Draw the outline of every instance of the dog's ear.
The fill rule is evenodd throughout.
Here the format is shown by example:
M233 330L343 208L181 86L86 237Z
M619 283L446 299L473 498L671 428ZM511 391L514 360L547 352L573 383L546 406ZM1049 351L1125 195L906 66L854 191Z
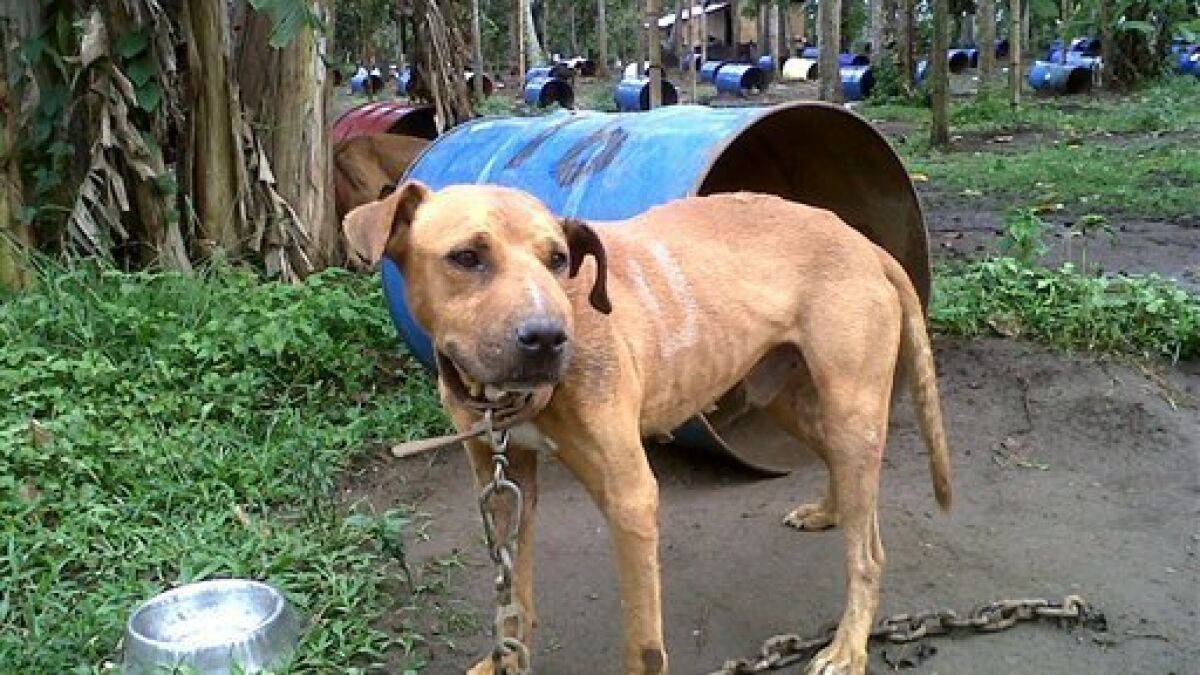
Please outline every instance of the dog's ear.
M365 204L353 210L344 219L343 230L352 254L369 266L374 266L385 254L398 264L403 253L409 229L418 209L433 193L423 184L416 181L409 181L381 200Z
M578 273L586 256L591 254L596 262L596 277L588 300L595 309L605 314L611 313L612 308L607 292L607 261L604 246L595 231L584 221L572 218L568 218L561 221L570 252L570 275L573 279Z

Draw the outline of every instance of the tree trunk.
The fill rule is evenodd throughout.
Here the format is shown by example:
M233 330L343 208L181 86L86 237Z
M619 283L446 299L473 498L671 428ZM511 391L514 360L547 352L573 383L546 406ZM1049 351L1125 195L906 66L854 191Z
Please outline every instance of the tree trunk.
M649 108L654 109L662 106L661 90L663 74L662 63L661 43L658 24L658 18L661 11L660 0L646 0L645 7L645 17L647 24L647 41L649 53Z
M741 42L741 22L740 5L738 0L729 0L730 25L729 26L730 44L732 48L730 55L735 61L740 59L739 46Z
M884 0L870 0L870 39L871 63L879 68L885 61L887 56L886 41L886 31L887 21Z
M186 168L182 173L184 194L190 194L198 226L193 253L202 259L210 258L217 249L234 258L240 254L240 233L246 229L247 215L241 192L246 183L240 136L243 121L236 83L231 72L232 45L230 28L224 3L188 2L182 18L184 41L187 49L188 95L190 106L188 153L184 160Z
M577 27L576 4L572 2L568 4L569 12L569 43L572 58L581 56L578 44Z
M844 98L840 76L839 56L842 0L823 0L817 4L818 37L819 55L818 61L819 79L819 96L821 100L837 103L843 102Z
M979 38L977 45L979 50L980 83L979 90L981 94L987 90L995 71L996 14L995 0L978 0Z
M1101 81L1106 84L1110 82L1111 62L1115 55L1114 50L1114 37L1112 11L1112 0L1099 0L1099 14L1101 49Z
M675 0L675 19L672 28L672 50L682 69L684 55L682 50L683 6L683 0Z
M1020 106L1022 77L1021 71L1022 33L1021 0L1010 0L1009 53L1009 79L1010 103L1015 108Z
M22 288L33 278L26 255L33 250L34 242L31 227L19 217L24 201L17 139L19 130L20 90L10 89L9 83L17 80L15 53L6 48L17 41L39 33L40 16L37 5L19 2L0 3L0 44L7 46L0 57L0 288Z
M262 252L269 274L279 273L285 278L302 277L309 272L341 261L340 234L333 203L331 125L328 116L330 101L323 60L325 40L305 27L284 47L277 49L268 44L273 22L268 14L239 6L235 6L234 21L242 20L237 55L237 75L246 112L270 167L261 164L259 170L269 173L282 204L278 204L282 222L257 223L249 241L252 249ZM330 0L313 0L312 7L322 15L331 16Z
M521 8L521 16L523 27L524 51L526 68L546 64L546 58L539 41L532 11L532 0L519 0Z
M474 76L474 94L478 101L482 101L484 97L484 72L482 50L481 23L480 0L472 0L472 59Z
M1062 0L1060 8L1061 19L1060 28L1061 49L1059 51L1059 63L1065 65L1067 61L1067 56L1070 46L1070 28L1069 24L1070 14L1070 5L1069 0Z
M915 28L914 5L915 0L898 0L898 44L900 56L900 62L901 80L906 89L915 82L916 59L914 46L916 32Z
M931 81L932 109L931 144L935 147L944 147L949 144L948 109L949 105L948 96L949 73L948 68L948 26L949 0L933 0L932 20L933 24L933 35L928 77Z
M597 76L602 79L607 78L609 74L609 58L606 13L606 0L597 0L597 33L596 31L598 57L597 58Z
M789 47L786 4L781 0L777 0L773 5L773 12L775 20L776 40L774 45L775 49L774 53L775 63L777 69L777 73L782 74L782 68L790 53Z

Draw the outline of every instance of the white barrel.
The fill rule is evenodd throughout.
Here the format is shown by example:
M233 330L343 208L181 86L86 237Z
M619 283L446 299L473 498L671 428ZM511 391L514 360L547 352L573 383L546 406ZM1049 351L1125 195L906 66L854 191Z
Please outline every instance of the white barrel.
M809 59L794 57L788 59L784 64L782 71L782 80L787 81L798 81L813 80L817 79L817 61L814 59Z

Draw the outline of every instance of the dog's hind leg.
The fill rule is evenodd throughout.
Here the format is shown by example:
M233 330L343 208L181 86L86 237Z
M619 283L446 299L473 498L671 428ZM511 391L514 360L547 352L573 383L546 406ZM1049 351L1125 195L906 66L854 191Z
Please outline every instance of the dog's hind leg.
M766 406L765 410L782 429L820 457L828 472L828 486L825 494L819 502L802 504L787 514L782 521L787 525L803 531L816 531L831 528L838 524L837 494L834 486L828 453L822 440L818 433L819 423L816 391L810 374L802 359L798 359L793 365L786 384Z
M858 302L814 310L807 327L820 326L819 330L806 332L802 349L811 372L819 411L818 430L831 476L839 523L844 532L844 559L847 593L845 609L832 643L818 654L809 667L809 675L865 675L867 662L867 641L877 607L885 557L879 531L877 504L882 455L885 447L893 378L900 345L900 309L889 291L856 295Z

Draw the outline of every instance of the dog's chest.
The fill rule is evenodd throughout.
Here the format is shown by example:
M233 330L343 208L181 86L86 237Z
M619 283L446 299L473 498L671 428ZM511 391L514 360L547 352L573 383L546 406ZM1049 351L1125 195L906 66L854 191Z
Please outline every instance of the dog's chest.
M559 446L551 439L542 433L534 423L526 422L509 429L509 442L519 446L537 451L541 455L549 456L556 454Z

